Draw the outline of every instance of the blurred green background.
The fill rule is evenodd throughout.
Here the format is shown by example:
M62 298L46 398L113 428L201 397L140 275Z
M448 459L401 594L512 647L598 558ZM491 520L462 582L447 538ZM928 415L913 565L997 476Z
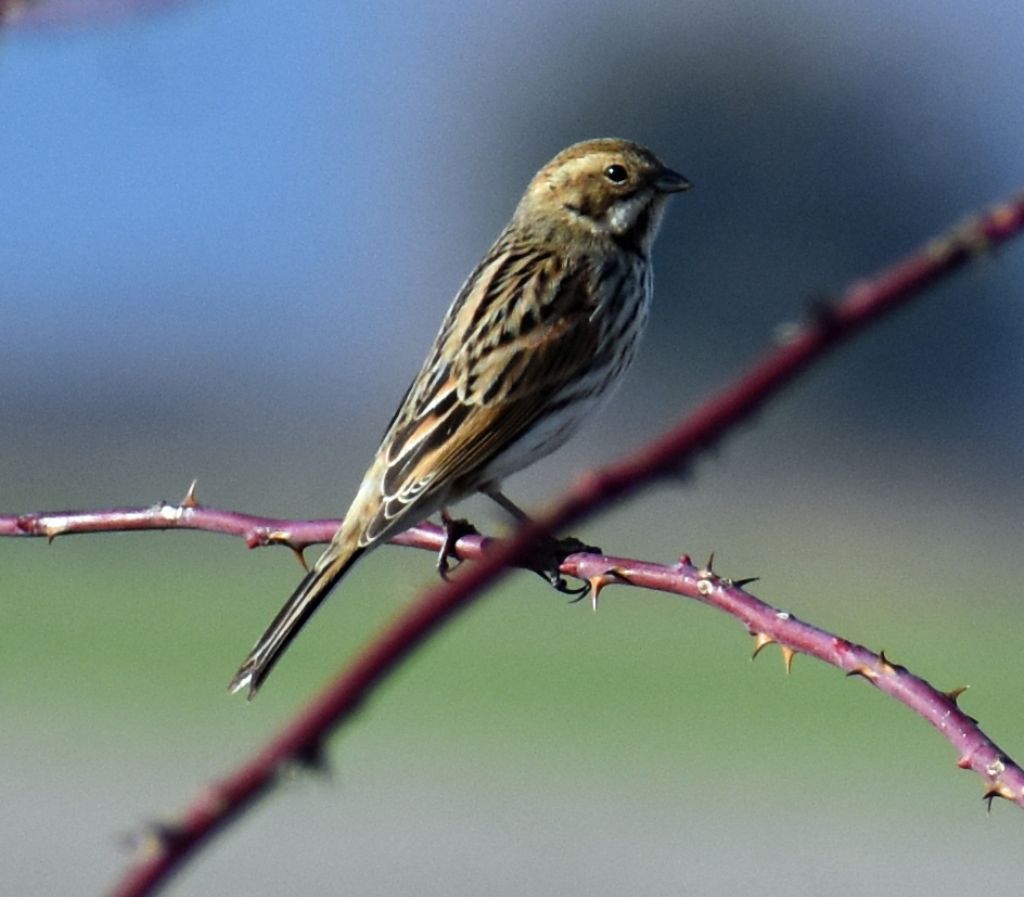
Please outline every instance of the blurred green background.
M650 438L755 357L813 296L836 290L1024 183L1024 12L1019 2L697 3L276 4L255 0L196 0L141 14L9 30L0 47L0 511L100 507L179 498L195 476L203 502L261 514L340 515L454 291L505 221L532 172L566 144L592 136L619 135L647 143L698 186L672 205L658 245L655 318L641 358L613 407L563 452L508 483L523 504L539 505L580 470ZM172 894L815 894L1016 894L1024 871L1019 810L999 802L986 815L979 778L956 770L954 751L921 720L864 684L802 657L788 679L774 650L749 663L750 639L732 619L677 598L609 589L596 616L519 573L433 642L331 744L329 778L295 777L173 882ZM696 467L691 480L661 486L577 533L611 552L662 561L716 550L723 575L761 575L756 593L808 620L887 653L942 688L971 684L962 704L1011 755L1024 759L1021 508L1024 503L1024 246L1013 244L831 359ZM216 535L156 533L0 543L1 893L100 894L130 859L126 839L146 820L173 815L195 791L253 752L434 574L428 554L387 547L367 560L319 615L253 705L225 694L227 679L300 574L285 550L252 551ZM466 504L477 523L500 526L487 505Z

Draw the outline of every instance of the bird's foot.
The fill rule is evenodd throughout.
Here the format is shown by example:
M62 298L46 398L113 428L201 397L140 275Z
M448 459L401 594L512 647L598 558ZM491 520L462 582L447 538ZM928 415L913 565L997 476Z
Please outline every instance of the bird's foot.
M463 518L452 518L446 510L442 510L441 515L442 524L445 531L445 539L439 551L436 564L438 572L442 578L447 580L451 570L461 562L456 553L457 542L464 536L475 535L479 534L478 530L467 520ZM454 566L450 563L452 559L456 560Z
M604 554L600 548L589 545L574 537L565 537L560 539L551 538L541 545L535 556L535 563L529 567L549 583L558 592L573 596L572 601L574 603L580 600L589 593L591 586L585 579L579 587L571 588L561 573L560 566L567 557L575 553Z

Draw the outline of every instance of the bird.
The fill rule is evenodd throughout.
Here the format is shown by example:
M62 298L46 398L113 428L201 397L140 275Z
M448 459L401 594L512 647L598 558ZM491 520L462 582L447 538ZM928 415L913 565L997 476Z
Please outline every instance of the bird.
M653 288L651 250L670 196L691 189L690 180L663 164L650 149L629 140L604 138L576 143L560 152L532 178L508 223L455 296L423 364L393 416L337 532L243 662L228 687L231 693L246 689L251 700L290 643L343 576L367 551L438 512L449 525L448 506L480 491L516 516L526 516L500 490L502 480L558 449L606 401L635 356L647 320Z

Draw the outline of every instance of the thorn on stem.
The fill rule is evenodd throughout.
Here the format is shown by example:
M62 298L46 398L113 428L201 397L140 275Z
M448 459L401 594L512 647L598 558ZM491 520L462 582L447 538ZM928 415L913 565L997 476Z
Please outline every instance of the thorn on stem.
M181 507L192 508L199 507L199 502L197 498L197 478L194 478L191 482L183 498L180 503Z
M886 675L894 675L898 672L905 672L906 668L898 664L891 662L886 655L884 650L879 651L879 660L882 667L882 672Z
M716 577L713 565L715 557L715 553L713 550L709 555L708 559L704 567L699 570L698 574L701 579L712 579Z
M321 741L317 740L311 744L305 745L293 755L294 764L305 771L327 776L330 772L330 764Z
M148 858L155 857L162 853L171 849L182 839L183 833L180 825L159 820L145 821L137 830L125 833L120 839L125 848L137 851Z
M781 652L785 669L787 675L791 674L793 659L798 652L794 649L785 644L781 644L780 647Z
M736 580L729 580L728 583L735 588L742 589L747 585L760 580L760 577L756 576L752 577L749 577Z
M606 586L615 583L628 583L629 581L625 574L618 568L611 568L601 573L588 578L593 612L597 611L599 595Z
M826 293L819 293L811 296L807 303L807 318L812 327L823 332L827 333L835 329L838 323L836 300L832 296Z
M583 600L587 595L591 588L590 582L585 580L579 588L573 589L569 588L567 583L561 576L549 577L542 573L540 574L543 578L547 579L555 590L571 596L568 602L570 604L575 604Z
M991 813L992 804L995 798L1000 798L1013 801L1015 797L1013 790L1010 787L1003 783L996 782L989 786L985 792L982 799L987 802L987 811Z
M291 534L288 530L273 530L269 531L263 527L257 527L248 533L246 537L246 543L249 548L254 548L262 546L277 544L283 545L289 549L296 558L304 571L308 573L309 569L304 557L304 551L310 543L294 541Z
M956 706L958 706L958 698L970 688L967 684L962 686L958 686L948 691L944 692L944 695Z
M710 595L714 588L715 582L718 578L713 567L715 553L711 552L705 565L696 571L698 579L697 584L697 589L700 594L706 596Z
M847 678L859 676L871 682L878 678L878 673L874 670L862 664L860 664L850 670L846 674Z
M755 642L751 660L753 661L766 646L776 643L776 639L764 632L754 633Z

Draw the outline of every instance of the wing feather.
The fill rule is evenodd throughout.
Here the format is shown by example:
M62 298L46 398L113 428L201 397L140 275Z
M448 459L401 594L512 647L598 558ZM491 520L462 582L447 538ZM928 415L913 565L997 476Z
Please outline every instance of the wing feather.
M585 372L599 352L599 325L593 320L594 286L586 260L569 267L548 252L536 257L517 251L512 268L486 257L449 311L430 357L406 396L381 445L375 464L382 465L378 510L363 531L362 545L395 531L409 510L419 507L424 517L448 502L458 500L481 485L480 476L491 461L532 427L545 412L547 401ZM456 345L455 333L467 335Z

